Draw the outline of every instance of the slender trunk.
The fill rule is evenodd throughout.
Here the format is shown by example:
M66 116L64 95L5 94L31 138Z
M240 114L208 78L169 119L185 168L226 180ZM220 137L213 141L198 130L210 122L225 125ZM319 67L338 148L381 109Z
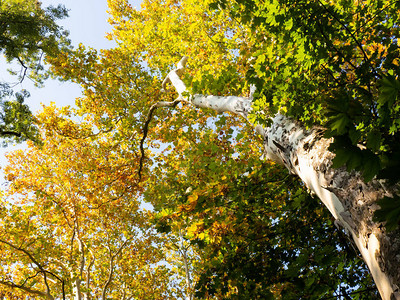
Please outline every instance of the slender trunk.
M83 299L86 300L90 300L90 287L91 279L90 277L91 273L91 269L93 266L95 261L93 253L89 249L89 251L91 254L91 259L87 268L86 277L86 285L85 290L87 290L83 293L84 297Z
M104 286L102 291L102 295L101 299L104 300L106 299L107 290L111 283L113 279L114 273L114 262L117 257L122 251L126 245L130 242L130 239L127 240L123 242L121 246L117 249L117 251L113 254L111 249L109 248L110 261L109 262L109 272L107 280Z
M190 275L189 263L188 260L187 249L184 243L183 237L181 231L179 231L179 235L181 244L180 246L180 250L179 250L182 256L185 269L186 281L186 294L187 292L186 300L191 300L193 299L192 286L192 281Z
M322 129L305 130L297 121L278 114L269 128L256 127L256 131L264 137L264 147L266 156L270 159L286 166L290 172L299 176L310 191L318 196L334 217L336 226L342 227L354 242L368 266L379 291L384 300L393 300L400 299L400 229L388 234L382 225L373 221L374 211L380 207L375 202L385 196L390 196L395 192L394 188L388 189L382 182L375 180L365 183L361 175L357 172L348 172L343 168L336 169L332 168L332 161L334 154L327 150L332 140L322 138ZM223 97L197 95L186 97L187 90L179 75L183 72L187 58L183 58L176 69L171 71L163 83L163 88L167 82L171 82L177 90L180 100L188 102L198 107L215 109L219 113L227 111L247 118L251 108L251 98L237 97L233 96Z
M81 289L80 291L81 280L78 280L80 279L73 276L75 275L72 275L72 283L74 299L77 300L81 300Z
M84 245L81 239L78 235L79 233L77 229L76 235L73 236L77 239L78 245L78 250L80 261L79 265L78 272L75 272L71 273L71 275L73 290L74 299L77 300L81 300L82 298L82 289L81 291L82 278L86 260L85 257L85 252L84 254L85 249Z

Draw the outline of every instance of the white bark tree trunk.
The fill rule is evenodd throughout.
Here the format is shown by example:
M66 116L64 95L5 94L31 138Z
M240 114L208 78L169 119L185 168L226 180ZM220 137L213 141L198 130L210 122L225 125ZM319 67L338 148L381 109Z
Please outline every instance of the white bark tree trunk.
M194 293L193 295L192 291L192 280L191 280L189 264L188 257L188 249L184 242L183 236L181 232L181 230L179 230L180 245L178 246L178 250L179 252L182 256L185 270L186 290L186 295L185 299L188 300L193 300Z
M312 193L316 194L329 210L336 220L335 224L343 228L359 250L371 273L381 295L384 300L400 299L400 236L398 230L389 234L385 230L382 225L373 221L374 211L379 208L376 201L386 196L392 196L392 191L388 190L380 181L375 180L365 183L360 173L356 172L347 172L345 168L332 169L332 161L334 154L327 150L332 141L322 137L322 130L318 129L306 130L298 123L278 114L274 119L272 126L264 131L264 144L266 155L270 158L285 165L290 172L299 176Z
M382 298L386 300L400 299L400 229L388 234L381 224L374 222L372 218L375 210L379 208L376 201L386 196L391 196L393 191L389 190L379 181L375 180L365 183L361 175L357 172L347 172L345 168L332 169L332 161L334 154L327 149L332 141L322 137L322 129L315 128L310 130L305 130L300 123L278 114L269 128L256 127L257 132L263 136L265 153L268 158L286 166L290 172L299 176L310 191L318 196L334 217L336 225L344 229L359 250L364 260L368 266ZM163 83L163 88L167 82L171 82L177 90L180 100L188 102L198 107L213 109L220 113L226 111L240 115L246 118L251 108L251 98L237 97L233 96L225 97L196 95L188 97L184 94L188 91L179 76L183 71L187 58L183 58L176 69L170 72Z

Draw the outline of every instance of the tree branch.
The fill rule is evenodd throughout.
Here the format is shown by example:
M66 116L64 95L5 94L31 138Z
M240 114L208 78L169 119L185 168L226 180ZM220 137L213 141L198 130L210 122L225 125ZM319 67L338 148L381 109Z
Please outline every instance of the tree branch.
M21 137L23 135L19 132L11 131L3 130L5 131L1 130L0 131L0 136L8 135L12 135L17 137Z
M251 109L251 102L254 89L251 87L250 97L229 96L225 97L217 96L208 96L197 94L193 96L186 96L185 93L189 93L184 83L180 78L183 73L188 58L184 56L177 65L177 68L171 71L164 80L162 84L162 91L165 91L167 83L171 83L175 88L179 95L179 96L176 100L169 102L164 101L153 104L149 110L143 129L143 136L140 142L140 148L141 156L139 164L139 182L141 179L145 156L144 149L144 142L147 136L149 124L151 121L155 110L160 107L174 107L182 101L192 104L200 108L211 108L219 113L226 112L230 112L241 116L247 119L248 114Z
M28 70L28 67L26 66L25 65L21 58L18 56L16 56L17 59L21 65L22 68L24 69L23 74L20 80L20 83L22 83L25 78L27 70Z
M89 292L87 292L91 289L89 289L90 283L90 275L92 266L94 265L95 259L93 252L89 249L89 251L91 254L91 259L88 266L87 270L86 281L86 291L88 291L84 293L86 293L86 299L89 299Z
M218 113L229 112L239 115L247 119L249 111L250 113L252 96L254 92L254 85L250 91L250 97L228 96L200 95L202 94L190 95L190 94L180 76L183 74L188 57L183 57L177 65L177 68L170 72L162 83L163 90L165 91L166 83L170 82L175 88L179 95L178 99L192 104L200 108L209 108L214 110Z
M354 34L341 20L324 5L321 0L318 0L318 1L325 10L326 11L345 29L345 31L349 33L351 37L354 41L363 54L365 62L366 61L370 60L369 59L362 46L362 45L357 39Z
M141 155L139 165L139 172L138 170L139 181L141 180L143 165L145 157L144 146L144 142L148 134L149 123L151 122L154 113L157 108L162 107L174 107L179 103L181 102L181 99L177 99L171 102L166 102L164 101L153 104L150 108L144 125L143 128L143 135L141 140L140 141L140 149Z
M102 300L105 300L106 298L106 292L109 285L111 283L114 271L114 259L120 254L122 250L130 240L131 239L127 239L118 249L114 254L111 254L111 249L110 252L110 262L109 275L107 281L104 286L102 292Z
M26 287L22 285L18 285L12 282L2 281L0 281L0 284L13 288L17 288L34 295L37 295L42 297L46 297L48 295L44 292L43 292L33 289Z
M334 50L339 56L343 58L343 60L349 64L355 71L357 68L351 61L351 60L346 58L344 54L337 48L334 45L331 40L326 34L323 29L321 24L320 21L317 21L317 25L328 46Z
M31 261L39 268L41 274L42 272L44 279L45 286L46 284L47 293L44 294L50 299L54 299L51 294L50 292L50 288L47 281L47 277L46 273L48 273L54 276L55 275L50 272L45 270L43 266L35 259L31 253L30 253L25 249L21 247L16 246L11 243L4 240L0 240L0 242L5 244L16 250L23 252L24 254L28 256ZM54 277L58 278L57 276Z

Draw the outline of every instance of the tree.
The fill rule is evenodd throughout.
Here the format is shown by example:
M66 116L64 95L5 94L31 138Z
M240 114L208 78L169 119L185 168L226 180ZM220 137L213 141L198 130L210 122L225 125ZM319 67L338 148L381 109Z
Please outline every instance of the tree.
M4 173L10 183L6 196L1 202L0 245L1 260L0 277L0 292L4 295L11 294L18 299L35 298L58 299L143 299L150 294L156 299L174 299L174 282L170 282L172 272L165 263L165 257L161 250L164 240L155 233L148 221L149 213L140 209L137 186L133 183L130 165L136 156L122 143L114 144L112 139L105 140L106 135L96 135L90 122L72 122L70 108L57 109L52 105L37 116L44 142L40 147L31 143L26 151L19 150L9 156L10 163ZM91 136L86 139L81 136Z
M393 198L397 190L395 186L391 188L378 180L370 180L367 184L361 174L355 172L351 173L344 169L331 169L333 157L332 153L326 150L331 142L322 136L322 129L315 129L307 130L298 123L278 113L273 120L271 127L265 129L259 125L258 130L264 138L266 154L269 158L286 166L289 171L300 176L307 187L319 197L328 208L335 218L335 224L341 227L352 237L371 271L381 295L385 299L398 297L397 287L398 267L397 247L398 229L393 232L386 232L379 222L374 222L373 214L376 202L384 197ZM199 107L212 108L219 112L227 111L247 117L251 110L250 98L228 96L228 97L197 95L190 95L186 100L183 96L187 91L186 87L177 74L178 69L171 71L168 77L177 89L179 96L178 100L187 101ZM359 206L364 206L366 201L368 206L360 211Z
M296 1L259 3L255 1L233 6L232 15L251 25L262 47L252 54L256 57L254 67L248 74L263 91L259 100L268 102L273 110L257 109L271 114L279 109L308 126L322 125L325 130L325 138L334 138L328 149L334 152L333 167L339 167L345 164L348 171L354 170L362 172L363 177L357 182L370 182L370 191L363 190L357 202L342 201L345 212L341 212L355 230L355 236L364 235L364 242L367 247L375 231L381 244L377 251L369 249L371 258L370 268L377 282L382 282L382 272L388 276L387 283L388 292L384 292L385 287L380 288L383 298L398 297L398 261L395 257L398 233L382 233L379 221L385 221L388 231L398 228L399 218L398 175L394 171L398 165L398 84L398 29L397 25L399 5L398 1L378 2L363 1L355 3L348 1L332 4L321 1L304 2ZM349 199L348 194L350 187L332 187L322 182L321 186L325 187L339 199ZM381 205L374 218L370 210L376 210L375 204ZM282 157L290 169L288 161L294 157ZM380 182L369 181L376 175ZM355 178L353 171L348 178ZM364 226L370 229L359 231ZM329 172L322 167L323 173ZM290 163L296 165L296 159ZM366 187L361 184L360 189Z
M114 130L116 139L130 139L132 148L137 151L136 180L152 190L157 175L168 183L175 177L182 176L192 161L201 160L203 168L197 172L207 172L217 185L226 176L241 170L216 162L213 155L203 155L204 146L198 143L200 135L213 136L208 124L217 132L222 131L233 148L225 155L235 155L243 164L252 165L257 158L249 127L241 118L248 118L262 138L265 155L300 177L305 185L322 200L334 217L336 225L344 229L354 242L370 270L383 299L399 298L399 279L398 196L398 178L395 172L398 161L398 134L397 23L399 2L345 1L335 4L318 1L247 1L243 3L219 1L209 9L211 2L173 1L145 1L140 12L133 9L126 0L110 0L109 4L115 29L110 36L119 43L119 48L98 55L93 51L81 47L72 55L64 55L50 60L57 75L81 83L86 94L78 103L82 113L90 114L99 130ZM228 119L227 115L217 116L208 110L206 115L198 110L190 109L189 105L237 115ZM200 185L196 175L192 173L185 188ZM184 73L185 59L175 68L173 64L186 55L189 59L189 66ZM170 93L161 93L158 88L167 74L163 86ZM255 94L249 93L251 83L258 87ZM158 110L159 107L178 107L180 110ZM168 80L178 93L169 91ZM166 148L162 153L153 150L158 147ZM198 152L189 152L191 147L197 147Z
M176 223L186 227L186 238L190 240L200 264L193 265L195 270L196 294L199 299L214 297L218 299L302 299L309 298L318 299L357 296L361 299L376 299L376 288L372 283L366 267L356 253L346 242L345 235L338 229L332 227L334 219L329 217L329 211L318 204L317 200L310 197L297 179L285 173L283 168L267 162L255 164L250 168L234 158L223 158L226 147L230 146L229 142L224 143L225 147L212 150L215 145L212 140L223 143L223 136L216 134L202 137L198 143L203 145L204 158L192 162L181 176L159 176L155 188L147 191L145 199L154 203L157 212L156 223L159 231L175 233ZM227 174L217 182L212 178L215 172L200 171L205 160L209 160L208 153L219 163L218 167L243 168L242 174L234 172ZM198 183L185 191L187 185L193 184L195 175ZM195 147L188 151L198 152Z
M14 0L5 0L0 2L0 53L4 54L7 63L17 63L13 67L19 66L20 70L16 71L9 68L9 71L12 75L17 76L17 81L21 82L27 77L33 80L39 86L48 75L44 70L44 65L43 60L45 55L54 56L58 54L61 49L66 50L69 46L69 42L67 38L68 33L62 30L62 28L56 24L57 20L67 17L67 11L64 6L42 8L40 2L33 0L26 1ZM0 117L1 122L0 127L0 135L6 144L10 139L19 142L29 139L38 141L37 129L34 125L32 114L28 106L24 103L25 99L29 97L29 93L25 90L16 93L13 89L17 84L5 82L0 82L0 103L2 110Z

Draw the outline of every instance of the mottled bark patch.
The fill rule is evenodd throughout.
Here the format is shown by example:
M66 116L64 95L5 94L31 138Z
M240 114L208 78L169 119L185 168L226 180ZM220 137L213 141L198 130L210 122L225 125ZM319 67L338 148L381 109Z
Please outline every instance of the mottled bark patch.
M319 189L323 188L336 196L341 205L330 206L338 209L335 213L339 219L337 220L343 227L348 229L356 235L357 239L362 241L362 247L367 248L372 233L378 239L379 248L374 257L382 272L386 274L392 287L391 299L400 299L400 230L388 234L383 225L373 221L373 214L379 208L376 201L386 196L392 196L394 188L386 187L383 182L376 180L365 183L360 173L355 171L347 172L346 168L332 168L332 161L334 154L328 150L331 140L323 138L323 131L319 128L311 130L306 130L297 122L280 115L278 115L269 129L265 131L264 137L266 156L285 165L291 173L299 175L302 179L309 178L308 188L320 195Z

